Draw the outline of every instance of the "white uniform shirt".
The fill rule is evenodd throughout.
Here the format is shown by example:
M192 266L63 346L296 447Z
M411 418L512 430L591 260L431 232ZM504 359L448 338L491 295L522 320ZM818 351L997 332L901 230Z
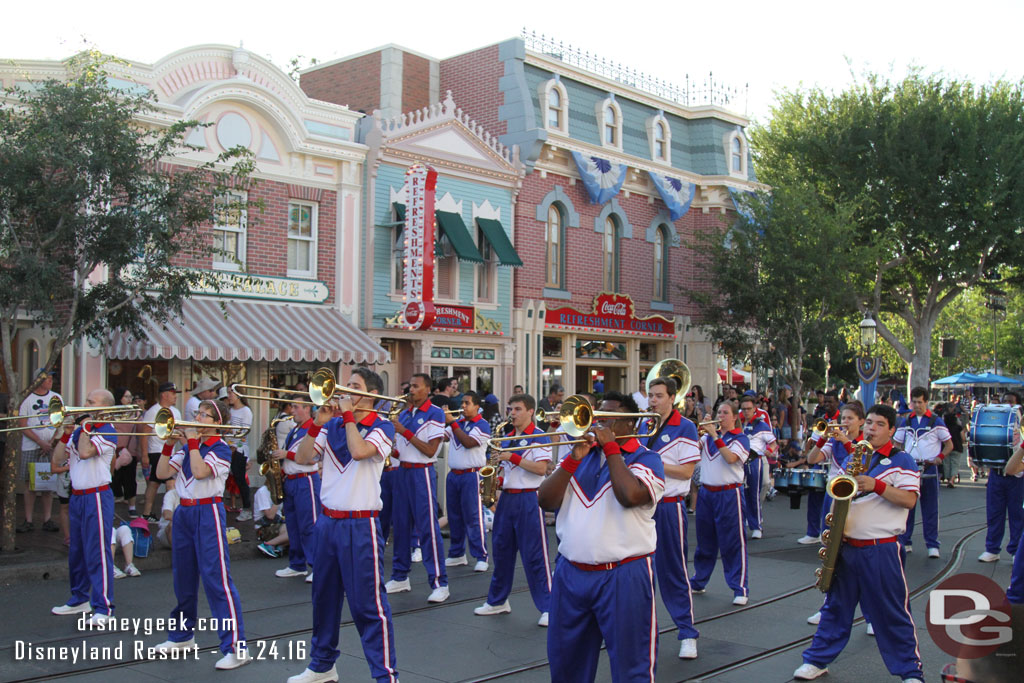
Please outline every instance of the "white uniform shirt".
M701 458L700 463L701 473L700 477L702 485L722 486L734 484L742 484L745 477L744 464L748 456L749 448L749 441L739 428L720 435L728 448L739 459L734 463L729 463L719 452L718 448L709 435L704 435L700 440L700 448Z
M329 509L341 511L382 510L380 481L385 456L391 451L395 430L390 422L381 418L375 413L370 413L356 425L359 433L378 450L374 456L361 460L353 459L348 448L344 422L340 417L332 418L319 432L314 447L316 453L323 461L323 469L320 496L322 505Z
M398 419L403 426L413 432L413 436L424 442L429 442L433 439L443 437L445 430L444 414L441 409L434 405L430 401L426 401L418 408L410 408L401 411ZM434 464L437 458L437 452L440 448L441 442L438 443L438 449L429 457L425 455L401 434L397 434L394 438L401 462L411 463Z
M187 444L183 444L170 458L169 464L178 472L175 481L175 489L180 499L203 499L223 496L226 479L230 473L231 457L230 447L218 436L210 436L201 442L199 450L203 461L211 468L213 475L203 479L197 479L192 475L190 455Z
M147 453L161 453L165 442L161 439L155 436L149 436L146 443ZM157 413L161 408L160 403L155 403L146 410L142 417L142 421L152 423ZM182 421L181 415L177 408L173 405L169 408L175 421ZM141 425L144 429L139 430L149 432L153 430L145 425ZM155 462L151 462L151 466L155 467Z
M52 439L56 430L50 425L48 414L48 404L53 397L61 397L58 393L50 391L44 394L30 393L21 404L19 411L19 415L26 418L26 426L41 425L32 431L42 440L48 442ZM23 433L21 444L22 450L38 450L40 446ZM11 425L15 421L11 421L6 424Z
M935 426L929 429L929 424L932 420L933 414L929 409L922 418L912 415L899 426L894 435L893 441L903 445L903 449L912 456L915 461L919 462L936 458L940 455L944 443L952 439L943 419L939 416L935 416Z
M677 410L673 410L669 417L654 435L640 440L646 447L659 453L664 465L679 466L701 460L697 440L697 430L692 421L682 417ZM664 474L665 488L664 497L680 497L688 495L691 485L690 479L677 479ZM646 419L639 428L645 433L648 428Z
M264 519L264 511L270 509L273 505L268 487L264 485L257 490L253 498L253 517L255 522L259 522Z
M279 444L293 457L297 452L309 429L313 424L313 420L311 419L302 425L293 428ZM292 475L317 472L319 468L320 455L317 451L313 462L307 465L301 464L292 459L281 460L284 475Z
M828 465L829 469L828 478L830 479L844 473L845 464L848 457L853 451L853 447L856 442L864 439L863 434L858 434L855 438L851 437L850 447L848 451L845 445L834 438L830 438L825 445L821 447L820 451L824 457L823 462Z
M649 491L651 501L644 505L625 508L615 498L605 455L602 449L596 447L581 461L568 485L556 518L556 533L559 540L559 553L570 561L588 564L615 562L652 553L656 550L657 539L653 514L665 491L664 472L660 455L643 447L635 438L621 445L622 455L629 470Z
M487 442L491 435L490 424L479 415L473 420L460 419L445 429L449 439L449 447L448 454L450 469L467 469L484 467L487 461ZM466 448L454 434L454 424L458 424L461 430L473 440L477 445L471 448Z
M859 495L852 500L846 524L845 536L860 540L887 538L900 535L905 531L908 510L889 501L874 493L870 493L863 495ZM894 444L888 443L871 456L869 469L863 474L882 481L887 485L918 493L920 478L916 463L906 452L896 450Z
M534 474L514 464L510 461L501 462L503 482L502 489L536 489L543 482L545 475ZM512 435L502 442L502 447L525 446L531 445L548 444L547 447L511 452L519 454L524 460L536 462L548 462L552 460L550 442L549 437L542 437L530 439L523 439L521 435ZM523 432L523 434L533 434L540 431L532 421Z
M776 439L772 429L764 420L756 419L752 422L744 425L744 433L748 438L750 450L759 456L763 456L771 452Z
M97 453L93 457L84 459L80 457L78 445L83 432L81 427L76 428L66 446L71 484L73 490L84 490L111 484L111 462L117 445L117 433L112 424L92 424L88 437Z

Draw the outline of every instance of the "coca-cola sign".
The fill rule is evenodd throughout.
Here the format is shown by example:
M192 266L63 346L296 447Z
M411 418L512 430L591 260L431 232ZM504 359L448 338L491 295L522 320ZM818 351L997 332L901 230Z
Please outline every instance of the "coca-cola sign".
M473 330L475 327L475 309L472 307L449 305L435 305L435 317L433 325L434 328L443 328L463 330Z
M644 336L675 337L675 326L672 320L657 315L641 318L636 317L634 303L629 295L614 293L601 293L594 298L592 313L587 313L568 307L548 309L545 314L545 322L547 327L555 329L590 331L609 331L629 333Z

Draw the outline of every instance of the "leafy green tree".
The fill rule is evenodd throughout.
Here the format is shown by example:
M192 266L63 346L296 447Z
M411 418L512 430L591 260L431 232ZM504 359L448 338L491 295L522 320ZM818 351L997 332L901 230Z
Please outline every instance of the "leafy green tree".
M1024 97L1020 84L997 82L986 86L915 73L896 83L874 74L842 93L832 94L816 89L781 93L771 121L751 133L760 180L775 188L809 184L817 195L822 219L831 220L853 207L848 229L856 244L842 270L834 272L835 286L848 290L858 311L875 315L881 336L910 368L909 385L928 384L934 331L942 313L964 290L994 277L1002 265L1019 265L1024 258L1019 239L1024 223ZM910 329L907 339L895 334L888 313L898 318Z
M63 349L71 343L105 339L114 330L141 334L145 317L160 321L180 316L182 304L200 276L179 265L210 257L211 234L200 229L214 220L214 197L223 196L227 187L246 187L252 168L251 157L238 148L207 164L169 167L165 165L188 150L184 135L199 123L189 120L158 127L153 97L114 90L105 73L106 59L95 53L86 53L69 63L67 79L37 83L31 89L6 91L0 102L0 370L15 409L32 388L20 388L35 378L19 378L12 361L13 343L18 327L33 324L44 329L55 343L44 364L47 370L54 367ZM3 513L2 548L14 549L15 469L20 434L9 435L2 468Z

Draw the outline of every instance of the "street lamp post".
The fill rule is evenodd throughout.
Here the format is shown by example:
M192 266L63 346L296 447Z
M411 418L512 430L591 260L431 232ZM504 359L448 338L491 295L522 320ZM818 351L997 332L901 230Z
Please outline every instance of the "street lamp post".
M869 407L874 401L880 367L879 359L871 355L871 349L877 342L877 323L869 315L865 315L859 326L861 346L863 350L862 355L855 359L855 363L860 383L860 394L862 402Z
M825 368L824 374L825 378L824 384L826 393L828 391L829 387L830 354L828 347L826 346L824 350L823 357Z

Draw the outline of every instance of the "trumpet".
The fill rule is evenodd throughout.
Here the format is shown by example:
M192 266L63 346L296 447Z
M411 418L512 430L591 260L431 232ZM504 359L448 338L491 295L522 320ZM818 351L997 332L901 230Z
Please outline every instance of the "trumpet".
M343 393L365 398L388 401L395 404L391 410L367 409L379 414L390 415L397 414L397 404L410 402L408 395L396 396L389 396L366 392L338 385L333 370L324 366L313 373L309 383L309 391L301 392L282 388L236 383L231 385L231 391L245 399L316 406L322 406L330 402L336 393ZM280 394L290 394L307 395L310 400L288 399L265 395L244 393L239 390L253 390L261 392L272 392Z
M43 424L20 427L15 427L0 429L0 433L43 428L60 428L69 415L88 413L94 413L107 419L98 419L94 421L108 421L117 419L121 417L138 417L141 412L136 405L104 406L66 407L59 396L55 396L50 399L47 409L47 419L50 424ZM25 419L38 415L22 415L0 418L0 422Z
M123 421L122 424L138 424L152 426L153 432L118 432L122 435L155 436L163 440L167 440L177 435L182 435L176 428L213 429L231 431L232 435L240 438L246 436L251 428L232 425L177 421L168 408L161 408L156 414L153 421ZM99 420L86 420L83 424L83 428L88 432L87 425L99 422Z
M721 420L710 420L698 423L698 433L701 437L709 432L704 425L716 425L720 424Z
M829 422L823 419L818 419L813 426L813 431L819 433L824 434L835 433L844 426L841 423L835 422Z

